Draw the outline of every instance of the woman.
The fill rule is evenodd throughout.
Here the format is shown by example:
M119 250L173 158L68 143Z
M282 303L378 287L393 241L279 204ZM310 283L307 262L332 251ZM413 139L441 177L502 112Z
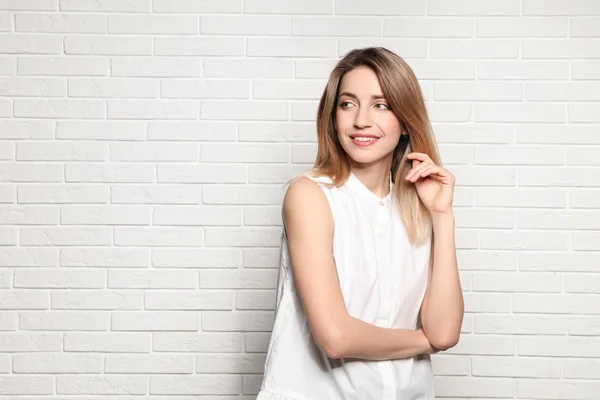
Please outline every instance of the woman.
M333 69L319 104L317 120L318 152L313 171L294 178L285 195L283 205L284 234L282 238L281 265L277 294L276 318L265 364L265 375L257 400L434 399L430 354L450 348L458 343L464 308L456 261L452 202L455 178L441 164L418 82L409 66L397 55L381 47L351 50Z

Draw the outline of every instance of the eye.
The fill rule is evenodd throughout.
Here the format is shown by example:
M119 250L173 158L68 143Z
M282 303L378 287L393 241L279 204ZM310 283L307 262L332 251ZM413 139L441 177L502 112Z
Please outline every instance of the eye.
M388 109L389 111L390 107L389 106L383 103L380 103L376 104L376 108L377 107L381 106L384 107L379 109Z
M348 101L344 101L340 103L339 106L343 108L347 108L346 104L347 105L351 105L352 103Z

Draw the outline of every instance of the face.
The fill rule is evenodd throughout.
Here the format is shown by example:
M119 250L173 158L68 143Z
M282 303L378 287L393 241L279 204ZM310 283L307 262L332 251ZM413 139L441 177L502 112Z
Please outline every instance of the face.
M384 97L377 76L370 68L360 66L346 73L342 79L339 89L338 101L336 105L336 115L335 124L339 140L343 148L350 157L352 163L362 165L384 164L389 167L393 158L393 152L397 145L401 134L401 127L400 122L390 108L389 104Z

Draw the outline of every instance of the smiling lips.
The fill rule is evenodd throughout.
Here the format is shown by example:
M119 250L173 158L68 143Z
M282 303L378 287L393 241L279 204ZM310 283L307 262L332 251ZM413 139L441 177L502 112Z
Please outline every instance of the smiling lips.
M379 137L373 135L367 134L358 134L354 135L351 135L350 137L355 145L363 147L365 146L369 146L375 143L379 138Z

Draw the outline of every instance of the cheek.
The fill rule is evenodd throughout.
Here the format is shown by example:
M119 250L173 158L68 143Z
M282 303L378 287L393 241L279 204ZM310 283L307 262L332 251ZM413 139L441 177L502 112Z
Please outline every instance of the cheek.
M380 121L380 125L382 130L389 136L395 137L398 136L399 138L401 131L401 126L399 120L395 116L391 115L392 116L387 116Z

